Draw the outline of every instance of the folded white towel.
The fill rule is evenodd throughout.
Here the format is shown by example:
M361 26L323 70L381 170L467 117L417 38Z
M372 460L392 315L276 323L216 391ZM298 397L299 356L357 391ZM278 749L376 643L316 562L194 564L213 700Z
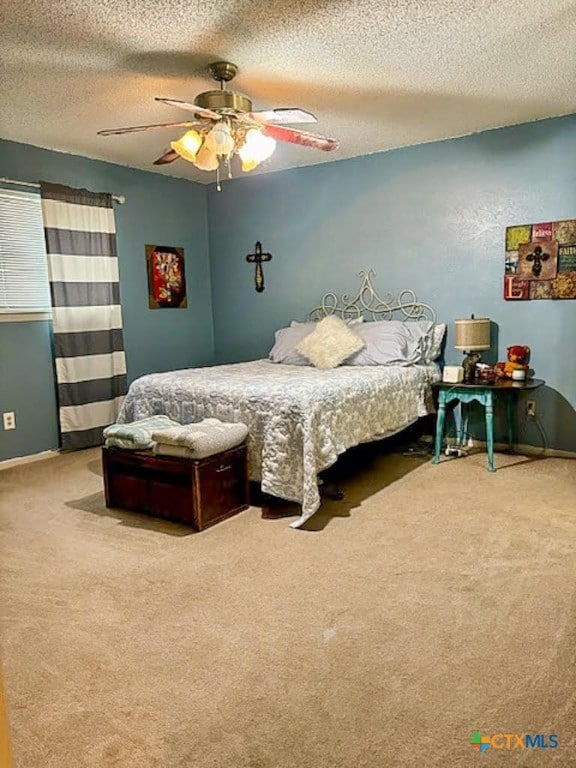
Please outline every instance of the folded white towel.
M217 419L209 418L203 421L179 427L158 430L152 433L152 439L158 444L155 449L157 453L162 453L164 445L179 446L188 449L190 457L198 459L219 453L241 444L246 438L248 434L248 427L242 423L225 423Z
M174 445L163 443L154 443L153 450L155 454L191 458L198 458L193 450L184 446Z

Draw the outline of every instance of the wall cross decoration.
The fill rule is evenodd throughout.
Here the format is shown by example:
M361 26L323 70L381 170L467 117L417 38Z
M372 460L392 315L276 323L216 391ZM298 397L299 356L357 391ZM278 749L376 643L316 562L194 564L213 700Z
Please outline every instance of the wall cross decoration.
M263 253L260 241L257 241L255 245L255 252L246 256L247 262L255 264L255 290L258 292L264 292L264 277L261 263L270 261L273 256L269 253Z

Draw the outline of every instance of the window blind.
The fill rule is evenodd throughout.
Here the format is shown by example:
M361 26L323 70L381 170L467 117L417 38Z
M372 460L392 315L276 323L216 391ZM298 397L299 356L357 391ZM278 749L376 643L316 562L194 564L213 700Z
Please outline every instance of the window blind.
M32 193L0 189L0 313L22 313L47 312L51 306L48 275L40 195Z

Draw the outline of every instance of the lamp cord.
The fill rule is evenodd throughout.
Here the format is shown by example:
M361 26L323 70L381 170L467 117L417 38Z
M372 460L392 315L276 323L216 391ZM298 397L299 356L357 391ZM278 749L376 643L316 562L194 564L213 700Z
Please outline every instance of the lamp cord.
M542 439L542 450L541 455L544 455L548 449L548 443L545 431L539 418L535 415L529 419L533 420L539 432ZM457 445L453 447L448 444L448 436L446 436L446 449L455 452L463 449ZM455 384L454 386L444 390L449 393L457 389L459 385ZM529 418L527 414L524 418L523 431L525 431ZM468 430L465 434L462 435L463 439L466 443L469 436ZM458 440L458 433L456 436L456 440Z
M539 419L536 415L529 417L525 414L524 421L524 431L529 419L533 420L540 433L542 440L542 450L541 455L545 455L548 448L547 439L545 432L541 423Z

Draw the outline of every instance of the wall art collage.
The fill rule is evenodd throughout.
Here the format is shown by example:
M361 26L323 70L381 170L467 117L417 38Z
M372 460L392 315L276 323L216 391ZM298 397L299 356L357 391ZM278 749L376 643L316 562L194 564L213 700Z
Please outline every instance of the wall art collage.
M565 299L576 299L576 219L554 222L513 226L506 228L506 256L505 261L504 300Z

